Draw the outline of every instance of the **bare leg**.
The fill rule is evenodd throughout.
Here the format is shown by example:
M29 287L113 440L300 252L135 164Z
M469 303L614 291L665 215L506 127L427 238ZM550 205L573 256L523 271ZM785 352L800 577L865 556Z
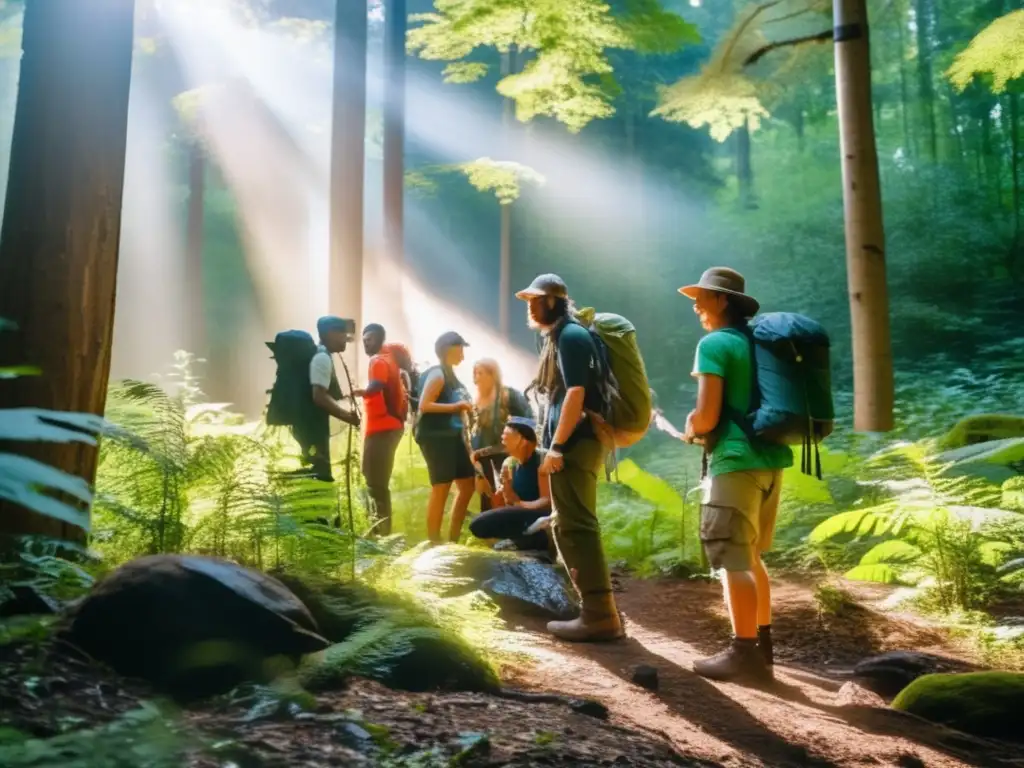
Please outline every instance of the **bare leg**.
M754 574L749 571L726 572L725 586L727 592L726 601L735 637L743 639L756 639L757 631L758 593Z
M452 510L450 522L449 541L454 544L459 541L467 511L475 491L475 480L471 478L455 480L456 490L456 495Z
M771 587L766 568L761 558L760 553L756 553L753 566L753 574L756 584L757 599L756 622L758 626L763 627L771 625L772 621L771 594Z
M450 482L432 486L428 503L427 518L427 530L429 541L437 543L441 542L441 529L445 508L451 486Z

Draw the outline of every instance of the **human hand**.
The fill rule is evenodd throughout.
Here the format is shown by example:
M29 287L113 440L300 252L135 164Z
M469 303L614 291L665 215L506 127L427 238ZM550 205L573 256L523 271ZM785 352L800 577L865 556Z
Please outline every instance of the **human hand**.
M545 457L539 471L545 474L554 474L560 471L564 468L564 457L559 453L550 450Z
M456 411L459 413L467 413L473 410L473 404L467 401L461 401L456 404Z

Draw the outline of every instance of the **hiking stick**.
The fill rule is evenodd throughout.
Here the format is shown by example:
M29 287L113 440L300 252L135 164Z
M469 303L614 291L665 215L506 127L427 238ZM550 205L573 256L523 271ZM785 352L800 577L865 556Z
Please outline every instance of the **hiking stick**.
M348 424L348 434L346 464L346 485L348 512L348 519L352 541L352 578L355 579L356 557L356 536L354 526L354 515L352 505L351 463L353 444L353 426ZM354 394L353 382L347 365L343 357L340 353L338 356L344 371L349 391L349 396L358 420L361 422L361 415Z

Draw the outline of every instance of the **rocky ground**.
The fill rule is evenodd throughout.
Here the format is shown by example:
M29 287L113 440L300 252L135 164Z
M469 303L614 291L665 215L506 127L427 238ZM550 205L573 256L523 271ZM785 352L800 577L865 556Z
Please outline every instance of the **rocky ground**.
M765 691L704 681L689 671L693 659L717 650L729 633L716 585L693 581L642 581L622 579L618 597L628 625L629 639L607 645L565 645L548 639L540 621L525 620L512 627L505 641L524 660L502 672L509 687L599 699L609 712L585 714L564 703L529 702L468 693L418 694L397 692L360 680L341 692L290 698L254 690L248 698L220 700L185 713L153 708L149 691L43 643L0 646L0 764L14 768L49 766L76 768L194 766L203 768L353 765L560 765L897 766L1024 765L1024 748L976 739L887 710L879 698L850 684L850 665L868 655L895 648L924 650L967 663L974 661L936 629L908 619L890 617L861 606L847 606L837 615L821 616L809 587L780 583L776 592L777 683ZM632 682L640 664L657 669L658 689L649 691ZM21 733L37 737L65 736L36 744L33 750L6 751Z

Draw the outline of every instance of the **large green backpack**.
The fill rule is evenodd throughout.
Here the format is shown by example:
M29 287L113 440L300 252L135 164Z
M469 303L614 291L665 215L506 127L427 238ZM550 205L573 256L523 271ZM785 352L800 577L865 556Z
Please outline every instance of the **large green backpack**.
M636 329L627 318L613 313L599 313L590 307L577 311L575 319L590 331L599 348L601 392L604 403L603 413L588 412L603 443L613 448L629 447L639 441L647 432L652 417L652 396L643 359L636 337Z

